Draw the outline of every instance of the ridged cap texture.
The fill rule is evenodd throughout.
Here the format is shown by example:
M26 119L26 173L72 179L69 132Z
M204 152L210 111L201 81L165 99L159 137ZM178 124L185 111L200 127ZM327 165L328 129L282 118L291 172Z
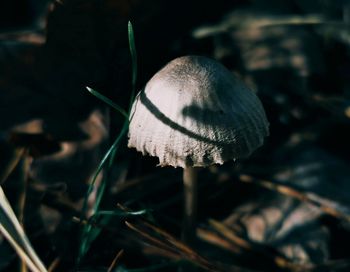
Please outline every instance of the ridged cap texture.
M218 62L209 58L198 56L184 56L173 60L153 76L135 99L130 115L129 136L128 146L136 149L144 154L158 157L160 166L170 165L176 167L204 167L214 164L221 164L229 160L233 160L250 155L255 149L262 145L265 137L269 134L268 123L262 104L254 92L247 88L245 84Z

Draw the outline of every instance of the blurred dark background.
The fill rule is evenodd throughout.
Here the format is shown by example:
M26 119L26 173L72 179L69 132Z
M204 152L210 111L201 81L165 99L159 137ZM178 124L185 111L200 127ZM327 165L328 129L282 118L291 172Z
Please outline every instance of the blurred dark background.
M350 2L343 0L271 0L204 1L118 0L13 0L0 2L0 183L40 257L52 271L132 271L138 267L142 271L178 271L179 259L188 259L203 269L215 271L350 271L350 256L348 248L350 240L350 187L349 183L350 91ZM156 167L158 159L146 157L126 147L127 136L122 142L112 166L104 171L88 201L88 212L80 217L89 184L103 156L120 132L124 118L86 91L85 86L92 87L125 109L129 103L131 91L131 60L129 50L127 25L129 20L133 23L138 60L137 90L141 89L153 74L174 57L191 54L204 55L218 60L239 77L259 96L265 108L270 125L270 134L264 146L246 159L200 170L198 241L190 253L176 243L169 243L162 230L180 238L182 211L182 178L180 169ZM99 210L148 210L147 214L139 217L118 216L90 218L103 179L107 183ZM20 271L19 260L6 241L0 240L0 271ZM89 233L89 243L77 266L83 224L95 227ZM125 220L138 227L138 233L125 225ZM149 223L160 229L149 228Z

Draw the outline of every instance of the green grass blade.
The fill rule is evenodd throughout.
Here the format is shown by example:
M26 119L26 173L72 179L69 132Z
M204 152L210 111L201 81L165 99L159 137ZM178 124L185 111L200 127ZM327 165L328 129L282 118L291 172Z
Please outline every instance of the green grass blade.
M178 266L183 263L185 263L185 261L181 260L177 261L174 261L160 264L154 265L148 267L136 269L127 269L121 266L116 269L115 272L145 272L156 271L161 272L159 271L164 271L165 268L169 268L171 267Z
M136 50L134 33L132 24L129 20L128 25L128 32L129 48L131 56L132 66L132 90L130 98L129 112L130 111L135 95L136 90L137 74L137 54Z
M127 134L129 123L129 114L124 111L124 110L108 98L96 91L88 87L87 86L88 91L121 113L126 118L121 131L110 148L106 153L99 164L90 184L85 198L82 211L82 215L86 214L88 199L94 188L97 177L103 169L109 170L112 166L115 156L123 138ZM137 58L134 35L133 28L131 22L128 22L128 36L132 65L132 91L130 97L129 110L128 108L129 113L135 96L137 75ZM79 250L78 263L88 250L93 240L97 237L101 230L93 228L89 225L83 227L81 242ZM107 185L107 176L105 176L102 181L99 189L96 195L96 199L92 211L93 216L98 213L99 207ZM103 219L109 220L108 216Z
M112 107L119 112L127 119L129 117L127 112L121 107L108 98L97 91L87 86L86 87L86 88L90 93L98 98L107 104Z
M128 127L128 122L124 123L122 130L112 145L106 153L98 166L98 167L94 175L91 183L88 190L88 196L90 195L93 190L94 186L95 183L98 176L102 170L105 166L106 162L107 163L110 156L117 148L119 148L121 141L125 135L127 131Z
M128 119L124 123L122 130L112 145L106 153L100 163L93 177L92 181L89 186L84 202L83 212L85 215L87 208L87 204L88 198L92 192L94 188L96 180L98 176L104 168L110 157L111 153L115 151L119 148L120 144L128 129ZM82 233L82 239L79 250L78 264L81 259L85 254L89 248L92 241L97 237L100 232L100 229L94 229L89 225L84 226ZM94 215L98 210L101 202L107 183L106 177L101 183L100 187L96 196L96 200L93 207L92 212Z
M0 231L13 247L17 253L32 271L39 272L45 272L47 271L45 267L35 252L28 239L16 216L11 207L0 185Z
M100 211L95 215L98 216L103 215L103 216L107 215L108 216L118 216L122 217L129 216L137 216L144 215L150 212L150 210L148 209L142 209L144 210L134 211Z

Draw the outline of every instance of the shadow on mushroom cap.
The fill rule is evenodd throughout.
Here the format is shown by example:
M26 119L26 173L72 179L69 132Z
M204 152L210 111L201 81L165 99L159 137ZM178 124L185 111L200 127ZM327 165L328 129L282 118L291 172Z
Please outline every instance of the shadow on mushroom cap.
M134 147L143 153L158 157L162 166L168 165L184 167L199 166L204 167L216 163L221 164L225 161L247 156L263 143L264 137L268 135L268 123L262 105L254 93L246 88L244 84L232 75L225 67L213 60L204 57L190 56L176 59L168 64L149 81L144 90L140 92L135 100L130 121L129 134L129 147Z

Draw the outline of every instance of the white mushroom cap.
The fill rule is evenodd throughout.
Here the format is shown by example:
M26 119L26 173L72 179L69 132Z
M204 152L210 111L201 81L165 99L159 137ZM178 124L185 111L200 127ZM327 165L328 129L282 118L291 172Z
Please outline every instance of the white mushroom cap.
M257 96L242 82L221 64L208 58L199 56L185 56L173 60L153 76L142 91L137 95L130 115L129 138L128 146L133 147L145 154L158 157L160 166L170 165L176 167L203 167L215 164L221 164L228 160L232 160L247 156L263 144L264 137L268 136L268 122L262 105Z

